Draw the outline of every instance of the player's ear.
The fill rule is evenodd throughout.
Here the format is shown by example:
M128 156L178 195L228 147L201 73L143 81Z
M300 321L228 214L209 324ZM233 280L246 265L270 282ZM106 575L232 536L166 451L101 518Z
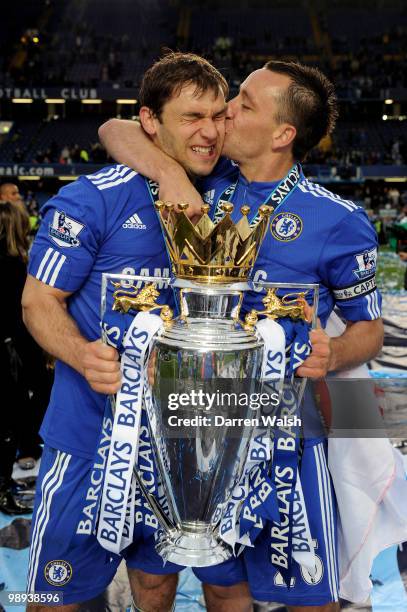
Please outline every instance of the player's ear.
M273 149L279 149L284 148L292 144L295 138L297 133L296 128L292 124L286 123L282 123L276 128L273 134Z
M150 108L146 107L147 106L142 106L139 112L139 116L141 124L146 133L151 136L155 135L157 131L156 126L157 118Z

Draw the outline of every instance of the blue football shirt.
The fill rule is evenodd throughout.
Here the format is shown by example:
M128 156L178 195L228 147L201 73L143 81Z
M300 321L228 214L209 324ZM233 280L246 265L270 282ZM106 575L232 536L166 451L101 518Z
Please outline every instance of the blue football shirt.
M270 225L261 247L252 275L254 281L306 283L319 283L319 305L318 314L324 326L333 308L338 306L346 320L353 321L377 319L381 316L381 297L376 287L375 277L377 254L377 235L363 209L352 202L341 198L321 186L306 179L301 170L299 182L296 187L270 217ZM204 180L202 186L204 200L214 208L228 187L236 182L236 187L229 200L235 205L232 216L236 222L241 217L240 208L244 203L250 207L249 220L253 218L260 205L266 201L279 183L248 182L240 172L237 165L223 157L218 164L211 176ZM264 309L261 299L265 293L251 292L245 295L244 311L254 308Z
M91 341L100 337L101 297L102 272L158 276L169 276L170 267L159 222L143 176L122 165L116 165L91 175L82 177L61 189L58 194L45 203L42 209L43 220L30 254L29 273L42 282L73 294L67 299L68 310L84 336ZM55 380L48 409L40 432L44 441L52 447L86 458L93 458L102 422L105 396L94 392L80 374L63 362L57 361L55 371ZM108 287L110 297L115 287Z

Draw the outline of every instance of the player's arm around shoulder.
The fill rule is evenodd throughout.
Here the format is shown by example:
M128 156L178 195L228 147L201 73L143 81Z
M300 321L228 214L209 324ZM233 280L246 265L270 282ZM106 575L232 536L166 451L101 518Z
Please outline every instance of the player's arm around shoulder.
M162 151L148 136L138 122L113 118L104 123L98 130L99 138L102 144L114 159L158 183L160 188L159 193L160 199L174 203L186 202L190 205L186 213L191 217L201 214L202 199L182 166L174 159Z
M75 322L68 312L66 301L72 293L48 285L28 274L22 298L23 319L29 331L42 348L60 360L66 363L85 377L94 391L106 394L114 394L120 386L120 370L117 351L113 348L105 345L99 340L91 342L81 334Z

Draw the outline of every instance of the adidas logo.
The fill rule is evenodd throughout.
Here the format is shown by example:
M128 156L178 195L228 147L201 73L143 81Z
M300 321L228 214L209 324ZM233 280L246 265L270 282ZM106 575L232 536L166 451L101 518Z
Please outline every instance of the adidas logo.
M213 190L210 190L204 193L203 198L204 202L209 205L212 206L213 204L215 192L214 188Z
M135 229L146 229L146 225L144 224L143 223L137 213L135 213L124 223L123 223L122 227L126 229L128 228Z

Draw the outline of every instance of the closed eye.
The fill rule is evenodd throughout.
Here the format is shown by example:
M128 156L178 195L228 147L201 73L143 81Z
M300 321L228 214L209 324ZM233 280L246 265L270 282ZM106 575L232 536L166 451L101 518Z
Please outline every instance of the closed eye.
M226 115L226 107L225 109L213 116L213 120L217 121L220 120L224 120Z

